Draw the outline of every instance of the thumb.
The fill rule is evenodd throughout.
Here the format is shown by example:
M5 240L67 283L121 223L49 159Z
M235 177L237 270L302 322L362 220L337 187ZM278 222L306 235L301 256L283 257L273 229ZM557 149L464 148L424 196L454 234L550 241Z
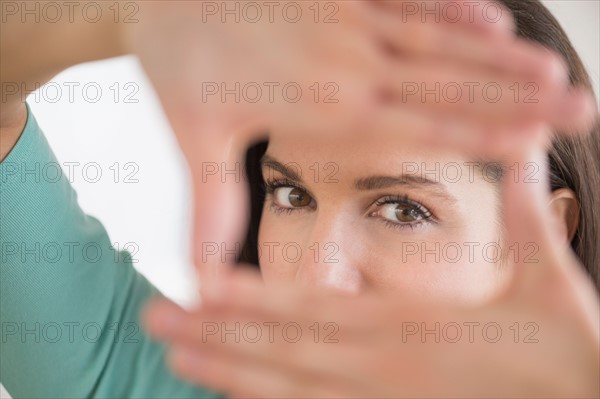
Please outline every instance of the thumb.
M240 109L213 109L211 113L205 108L203 112L182 112L182 106L172 109L165 107L168 116L189 168L192 187L192 238L191 245L193 261L201 284L215 278L219 272L235 264L236 256L241 251L241 240L248 227L249 210L249 200L245 166L245 153L250 144L264 137L266 123L258 113L252 115Z
M550 205L549 168L547 151L544 146L540 142L529 142L514 150L508 158L508 167L503 183L503 206L508 252L513 265L513 276L508 295L522 296L530 299L535 298L542 299L566 290L580 296L590 297L589 293L591 284L576 256L560 234L561 229L557 228L558 223L557 216L553 214ZM550 137L545 126L539 126L536 137Z
M257 120L246 120L238 124L226 126L219 123L206 124L206 130L195 145L189 161L190 165L193 189L193 238L192 242L194 261L201 283L216 279L220 273L224 272L235 264L242 247L244 235L247 231L249 218L249 194L245 164L245 153L252 142L259 139L263 131L261 122Z
M530 293L535 287L539 287L558 277L564 259L571 261L567 254L567 249L558 234L552 213L549 206L550 196L547 153L544 147L537 142L529 140L513 150L507 158L507 166L502 189L506 242L510 259L513 265L513 273L512 288L518 292ZM538 136L548 135L544 127L539 127Z
M505 176L503 187L503 196L504 218L506 225L506 244L511 251L514 269L511 284L505 294L523 305L535 302L548 305L555 316L563 312L567 317L584 322L592 336L597 338L600 331L600 316L597 291L575 254L560 235L550 206L548 164L548 156L543 146L533 144L514 151L510 158L510 170L515 171Z

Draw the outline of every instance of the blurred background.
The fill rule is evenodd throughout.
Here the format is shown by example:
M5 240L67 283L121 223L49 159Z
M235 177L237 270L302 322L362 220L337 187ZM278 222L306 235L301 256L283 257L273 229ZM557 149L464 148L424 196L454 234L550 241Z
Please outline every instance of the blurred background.
M190 204L187 172L176 143L155 95L141 68L133 57L122 57L113 60L81 65L68 70L53 79L49 85L30 96L28 101L58 158L78 193L80 205L89 214L99 219L107 229L115 248L129 250L136 260L135 267L166 295L183 305L192 304L196 297L196 280L189 258ZM600 0L595 0L543 1L562 24L582 58L593 79L597 97L600 89Z

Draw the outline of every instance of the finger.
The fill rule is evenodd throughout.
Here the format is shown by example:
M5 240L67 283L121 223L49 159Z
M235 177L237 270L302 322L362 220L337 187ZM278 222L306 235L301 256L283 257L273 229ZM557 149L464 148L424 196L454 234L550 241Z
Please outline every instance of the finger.
M479 34L507 36L513 34L515 27L514 19L509 11L498 2L492 1L471 2L467 1L438 1L420 2L397 0L377 0L369 3L388 12L393 12L400 16L402 23L406 23L410 20L425 22L429 21L471 30Z
M144 327L153 338L161 340L169 340L177 330L181 328L186 317L187 312L176 304L164 298L151 300L144 308L140 318Z
M389 101L374 110L371 118L360 123L355 123L354 128L357 134L367 131L372 136L390 143L397 143L404 146L409 143L413 143L437 150L458 152L473 157L488 159L493 162L503 159L514 150L518 150L521 146L533 143L544 145L550 142L551 138L549 130L542 134L538 134L537 127L541 124L539 120L506 121L503 125L492 125L478 118L459 117L449 114L427 110L427 105L409 106L397 102ZM586 130L557 130L561 134L571 135L582 133ZM431 108L441 107L441 105L435 104ZM345 140L352 140L351 136Z
M204 122L201 132L193 142L185 146L194 150L188 155L193 191L193 235L192 248L194 252L194 263L199 274L201 283L217 276L220 270L224 271L235 263L237 254L242 250L238 246L247 228L249 214L248 203L248 190L244 172L244 154L251 140L256 138L262 129L259 121L245 120L238 125L224 125L221 119L212 124Z
M598 122L598 112L597 103L593 93L586 89L582 88L569 88L560 104L562 109L559 113L563 115L563 118L555 118L549 117L548 119L560 134L588 134Z
M345 384L337 383L327 375L310 374L274 367L266 366L252 359L233 357L221 354L198 352L191 347L181 346L175 346L169 351L168 362L173 371L182 378L189 381L224 393L229 397L304 398L319 398L346 397L354 393L348 388L354 385L350 382Z
M350 341L338 342L315 342L315 325L303 325L294 329L286 328L284 323L279 324L272 321L270 326L277 326L272 332L257 321L250 322L242 319L228 323L223 321L214 323L224 330L202 341L198 340L199 334L189 333L171 337L166 341L169 346L182 348L185 352L195 353L197 359L202 359L202 364L191 365L187 368L191 377L195 377L201 382L209 378L206 373L216 380L226 378L227 370L231 374L237 368L249 378L262 374L268 374L272 380L285 382L285 375L294 379L313 381L323 379L318 385L327 385L328 381L352 379L354 387L369 386L369 382L355 376L360 375L365 362L371 363L376 361L377 353L381 353L381 348L375 353L376 342L369 340ZM193 328L193 324L184 324L184 329ZM217 381L215 389L223 389L222 385ZM225 379L220 383L228 383Z
M259 310L257 305L247 306L241 305L248 300L264 303L265 295L264 288L255 280L255 276L249 277L250 273L245 271L241 273L245 282L236 284L226 283L233 278L229 276L241 272L235 271L221 274L218 278L210 279L204 283L208 291L215 291L214 295L207 295L201 306L193 311L186 311L167 299L152 300L144 309L142 319L147 330L157 339L168 340L184 339L191 342L197 340L197 344L205 344L208 338L214 336L213 326L218 322L226 322L253 321L268 318L273 315L263 309ZM240 289L242 283L244 288Z
M571 90L563 86L540 83L534 79L529 81L522 81L520 75L500 73L484 68L448 64L442 71L439 64L426 61L405 60L397 63L390 75L391 79L389 89L398 106L406 106L431 115L440 115L447 118L462 119L485 125L483 132L491 132L495 127L530 123L543 120L555 127L561 128L569 124L571 129L589 129L595 118L595 103L593 97L584 90Z
M426 316L421 308L418 315L400 311L390 302L390 298L380 298L380 302L369 303L364 312L352 302L336 308L335 315L344 314L348 320L360 319L360 323L351 323L340 328L339 341L326 342L322 335L319 342L315 342L315 330L325 333L322 325L317 327L313 324L302 325L302 339L296 340L297 331L292 336L281 327L288 319L279 319L281 325L270 338L256 340L257 335L254 326L251 334L244 332L250 323L243 317L234 318L238 324L231 323L226 326L227 335L219 334L200 341L198 332L200 325L186 324L178 330L182 333L167 340L168 344L185 349L188 353L195 352L198 359L204 365L188 367L188 377L205 383L207 379L217 379L215 389L223 389L221 384L237 385L238 381L231 381L231 374L227 377L236 367L254 368L254 372L270 375L265 380L281 378L274 373L321 386L336 387L336 381L346 382L342 385L355 393L375 393L384 390L381 384L373 386L370 375L378 375L378 380L394 386L403 379L410 381L424 348L417 338L412 339L417 345L396 345L406 339L403 323L389 320L422 320L428 323L456 320L448 316L441 318L432 312ZM383 353L395 359L404 359L399 363L390 364L380 360ZM229 319L223 319L214 323L222 328ZM383 318L378 314L382 308L390 308ZM289 309L290 314L298 314L297 309ZM255 319L253 325L259 325L263 320ZM368 373L365 373L365 364L371 365ZM262 379L251 373L248 378ZM376 326L386 326L383 330ZM219 361L221 366L213 366ZM203 368L198 375L198 367ZM364 316L356 318L357 313ZM263 337L269 335L263 331Z
M204 304L200 310L192 313L185 313L175 307L174 312L186 319L176 324L176 328L168 334L158 334L171 345L187 348L205 359L225 359L228 369L247 363L258 370L262 368L290 375L309 375L327 376L327 381L353 381L356 392L371 392L382 387L373 387L368 377L362 378L364 374L364 364L382 364L377 360L381 353L389 353L391 341L395 343L404 336L403 320L418 320L429 323L446 320L455 320L447 310L440 313L431 309L396 297L328 298L321 295L316 302L281 300L290 292L283 291L265 301L256 299L257 292L251 290L243 294L239 294L235 300L246 305L224 311L218 310L206 311ZM400 346L395 358L408 359L418 355L418 347ZM411 374L413 363L407 362L393 367L398 372L387 376L390 381L397 381L399 373ZM266 305L275 302L289 303L283 309L272 309ZM296 325L291 330L284 326L292 322ZM160 329L169 323L160 323L155 323ZM381 372L390 372L383 363ZM378 329L377 325L385 325L386 329ZM197 377L199 382L207 377ZM206 360L207 367L212 363ZM255 333L262 330L262 334Z
M561 229L555 227L561 222L552 213L549 204L549 183L547 157L544 147L537 145L525 146L519 151L514 151L509 159L510 170L514 172L504 176L503 189L503 198L504 218L506 225L506 244L510 250L509 254L514 267L511 283L508 288L499 298L516 300L519 304L540 305L550 309L556 317L562 317L575 323L586 323L587 331L597 337L599 326L598 300L596 288L585 272L579 260L560 234ZM539 135L544 135L544 127L540 127Z
M313 342L321 331L313 331L316 335L311 337L311 325L293 322L293 328L288 328L291 322L280 319L274 322L272 318L249 317L246 311L226 315L210 312L202 312L188 313L167 301L156 301L147 307L144 313L144 326L154 338L162 340L173 346L181 347L222 364L248 364L254 367L268 367L281 370L282 365L293 374L299 371L299 366L327 374L329 369L319 366L324 364L321 360L334 359L340 360L339 356L332 357L325 354L329 348L316 346L323 342ZM209 372L218 373L211 361ZM319 360L315 366L313 360ZM202 364L195 367L202 369ZM281 353L287 354L283 359Z
M514 150L507 161L508 168L503 180L503 213L506 226L506 245L512 249L510 261L514 264L513 287L514 292L529 293L549 288L549 284L561 279L565 263L573 263L562 238L558 235L555 218L549 207L549 177L546 151L542 146L529 144ZM538 135L546 134L547 126L538 126Z
M357 303L348 299L319 296L317 301L298 301L286 299L289 293L283 291L269 297L270 301L256 300L254 294L240 296L236 300L244 303L225 308L216 309L205 306L189 314L167 303L156 303L147 314L147 327L153 336L172 344L193 348L199 352L237 358L241 361L253 361L279 368L287 368L291 371L308 370L324 374L332 373L342 378L348 378L361 371L362 363L353 362L357 357L366 358L372 354L376 343L384 341L385 337L400 335L401 327L393 323L384 331L378 330L356 318L357 313L368 315L371 322L381 323L389 319L390 314L416 318L413 305L408 312L402 310L403 306L393 306L392 312L374 312L378 305L389 303L389 298L382 298L379 302L365 299ZM273 301L288 303L284 309L269 306ZM361 352L362 348L368 348L367 354ZM333 367L339 362L345 367Z
M429 21L424 23L420 20L409 20L405 23L398 23L396 15L391 14L379 16L378 33L389 41L390 45L402 58L423 57L435 60L451 60L456 63L472 64L507 72L522 74L525 79L537 75L545 82L559 82L564 84L568 83L568 73L566 65L558 55L540 45L531 43L517 38L513 35L506 37L491 37L478 35L467 31L455 29L449 29L447 25Z
M490 133L485 126L469 120L432 114L390 102L379 107L374 113L374 117L360 125L356 125L358 131L367 131L373 136L390 143L397 143L404 146L411 143L442 151L454 151L470 153L474 153L480 156L493 156L496 152L496 148L491 148L488 144L491 139ZM507 137L504 144L508 148L514 139Z

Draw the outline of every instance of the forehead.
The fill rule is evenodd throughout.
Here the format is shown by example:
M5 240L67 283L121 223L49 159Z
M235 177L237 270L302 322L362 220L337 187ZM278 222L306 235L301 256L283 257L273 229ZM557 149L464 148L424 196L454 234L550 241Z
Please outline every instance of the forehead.
M324 137L314 138L283 136L274 137L269 142L266 154L289 167L301 168L302 176L314 172L316 168L334 170L337 179L351 179L373 175L387 175L394 176L406 174L414 175L443 183L464 182L464 178L474 182L481 173L477 172L483 164L473 161L458 153L434 149L422 144L398 141L391 143L365 135L358 138L345 139Z

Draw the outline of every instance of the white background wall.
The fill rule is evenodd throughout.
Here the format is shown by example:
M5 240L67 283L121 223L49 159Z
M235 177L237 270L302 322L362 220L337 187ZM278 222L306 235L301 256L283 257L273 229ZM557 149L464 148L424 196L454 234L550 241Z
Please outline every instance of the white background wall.
M53 79L54 87L49 86L43 95L29 97L30 105L61 163L76 162L81 163L72 178L82 206L88 213L97 217L104 223L113 241L120 244L133 243L139 249L135 254L138 270L145 275L167 295L181 302L190 302L194 297L194 279L189 261L188 226L190 207L186 172L175 142L153 92L137 62L132 57L123 57L115 60L93 63L71 68ZM544 1L558 17L576 46L595 82L596 93L599 93L600 4L598 0ZM82 87L89 82L97 82L103 93L99 102L95 104L85 100ZM68 100L68 82L78 82L73 103ZM54 104L48 101L55 97L57 85L62 91L62 99ZM102 173L100 180L93 184L95 166L92 162L96 163ZM126 176L133 172L138 182L126 183ZM129 93L137 103L127 103L123 97ZM117 161L120 174L115 182L114 166ZM87 95L93 99L96 90L90 85ZM121 97L115 102L115 82ZM82 171L84 165L91 165L84 176ZM133 94L136 84L140 91ZM135 86L125 86L132 81Z

